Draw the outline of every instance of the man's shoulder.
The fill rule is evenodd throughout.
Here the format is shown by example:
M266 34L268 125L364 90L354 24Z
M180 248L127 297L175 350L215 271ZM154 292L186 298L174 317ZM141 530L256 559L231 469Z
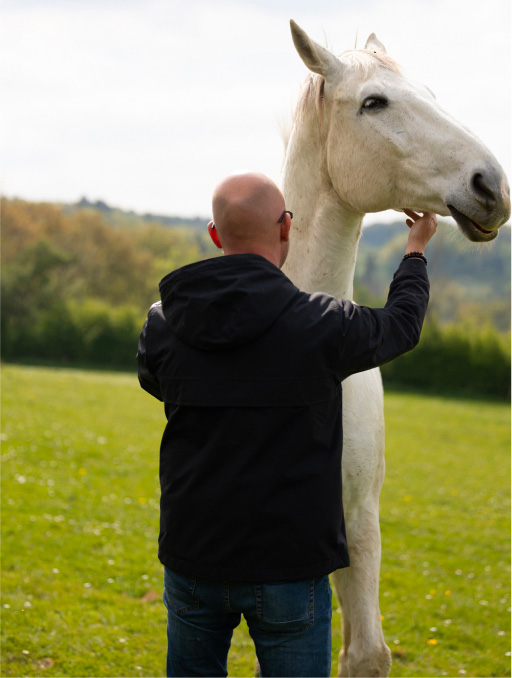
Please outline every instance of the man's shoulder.
M150 308L148 312L148 322L151 322L152 325L161 322L165 322L165 317L163 311L162 305L162 301L160 300L153 303Z

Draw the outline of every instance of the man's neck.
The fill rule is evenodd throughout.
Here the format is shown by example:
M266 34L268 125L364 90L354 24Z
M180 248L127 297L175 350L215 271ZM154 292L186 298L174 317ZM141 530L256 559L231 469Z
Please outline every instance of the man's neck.
M227 256L237 254L255 254L263 257L269 261L277 267L280 268L280 256L274 252L269 249L261 247L240 247L238 248L228 248L224 249L224 254Z

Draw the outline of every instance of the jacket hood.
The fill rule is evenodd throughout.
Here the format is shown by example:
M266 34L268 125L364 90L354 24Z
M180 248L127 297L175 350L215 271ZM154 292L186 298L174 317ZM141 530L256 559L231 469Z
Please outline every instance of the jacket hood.
M202 350L220 350L245 344L255 340L270 327L299 292L290 280L273 264L261 256L252 254L223 256L188 265L169 274L159 284L164 315L173 332L184 342Z

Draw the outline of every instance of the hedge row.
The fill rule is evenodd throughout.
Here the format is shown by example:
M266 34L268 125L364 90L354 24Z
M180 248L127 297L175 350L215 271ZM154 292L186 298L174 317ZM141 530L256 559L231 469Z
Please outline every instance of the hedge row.
M428 324L424 327L419 345L412 351L383 366L382 371L384 384L399 386L417 390L428 390L443 393L496 397L502 399L510 399L511 376L510 335L498 334L493 328L484 328L478 331L461 326L441 327L435 324Z
M10 324L8 319L4 320L2 332L2 357L9 360L45 360L55 362L85 364L123 368L134 368L139 333L143 322L137 310L132 307L112 308L105 303L97 300L89 300L82 304L60 301L41 311L30 325L20 323Z

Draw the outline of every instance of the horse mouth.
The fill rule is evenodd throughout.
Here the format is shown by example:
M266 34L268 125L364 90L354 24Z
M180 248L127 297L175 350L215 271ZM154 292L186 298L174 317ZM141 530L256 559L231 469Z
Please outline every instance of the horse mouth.
M498 229L486 229L451 205L447 205L450 212L460 229L467 239L474 242L488 242L496 238L498 234Z

